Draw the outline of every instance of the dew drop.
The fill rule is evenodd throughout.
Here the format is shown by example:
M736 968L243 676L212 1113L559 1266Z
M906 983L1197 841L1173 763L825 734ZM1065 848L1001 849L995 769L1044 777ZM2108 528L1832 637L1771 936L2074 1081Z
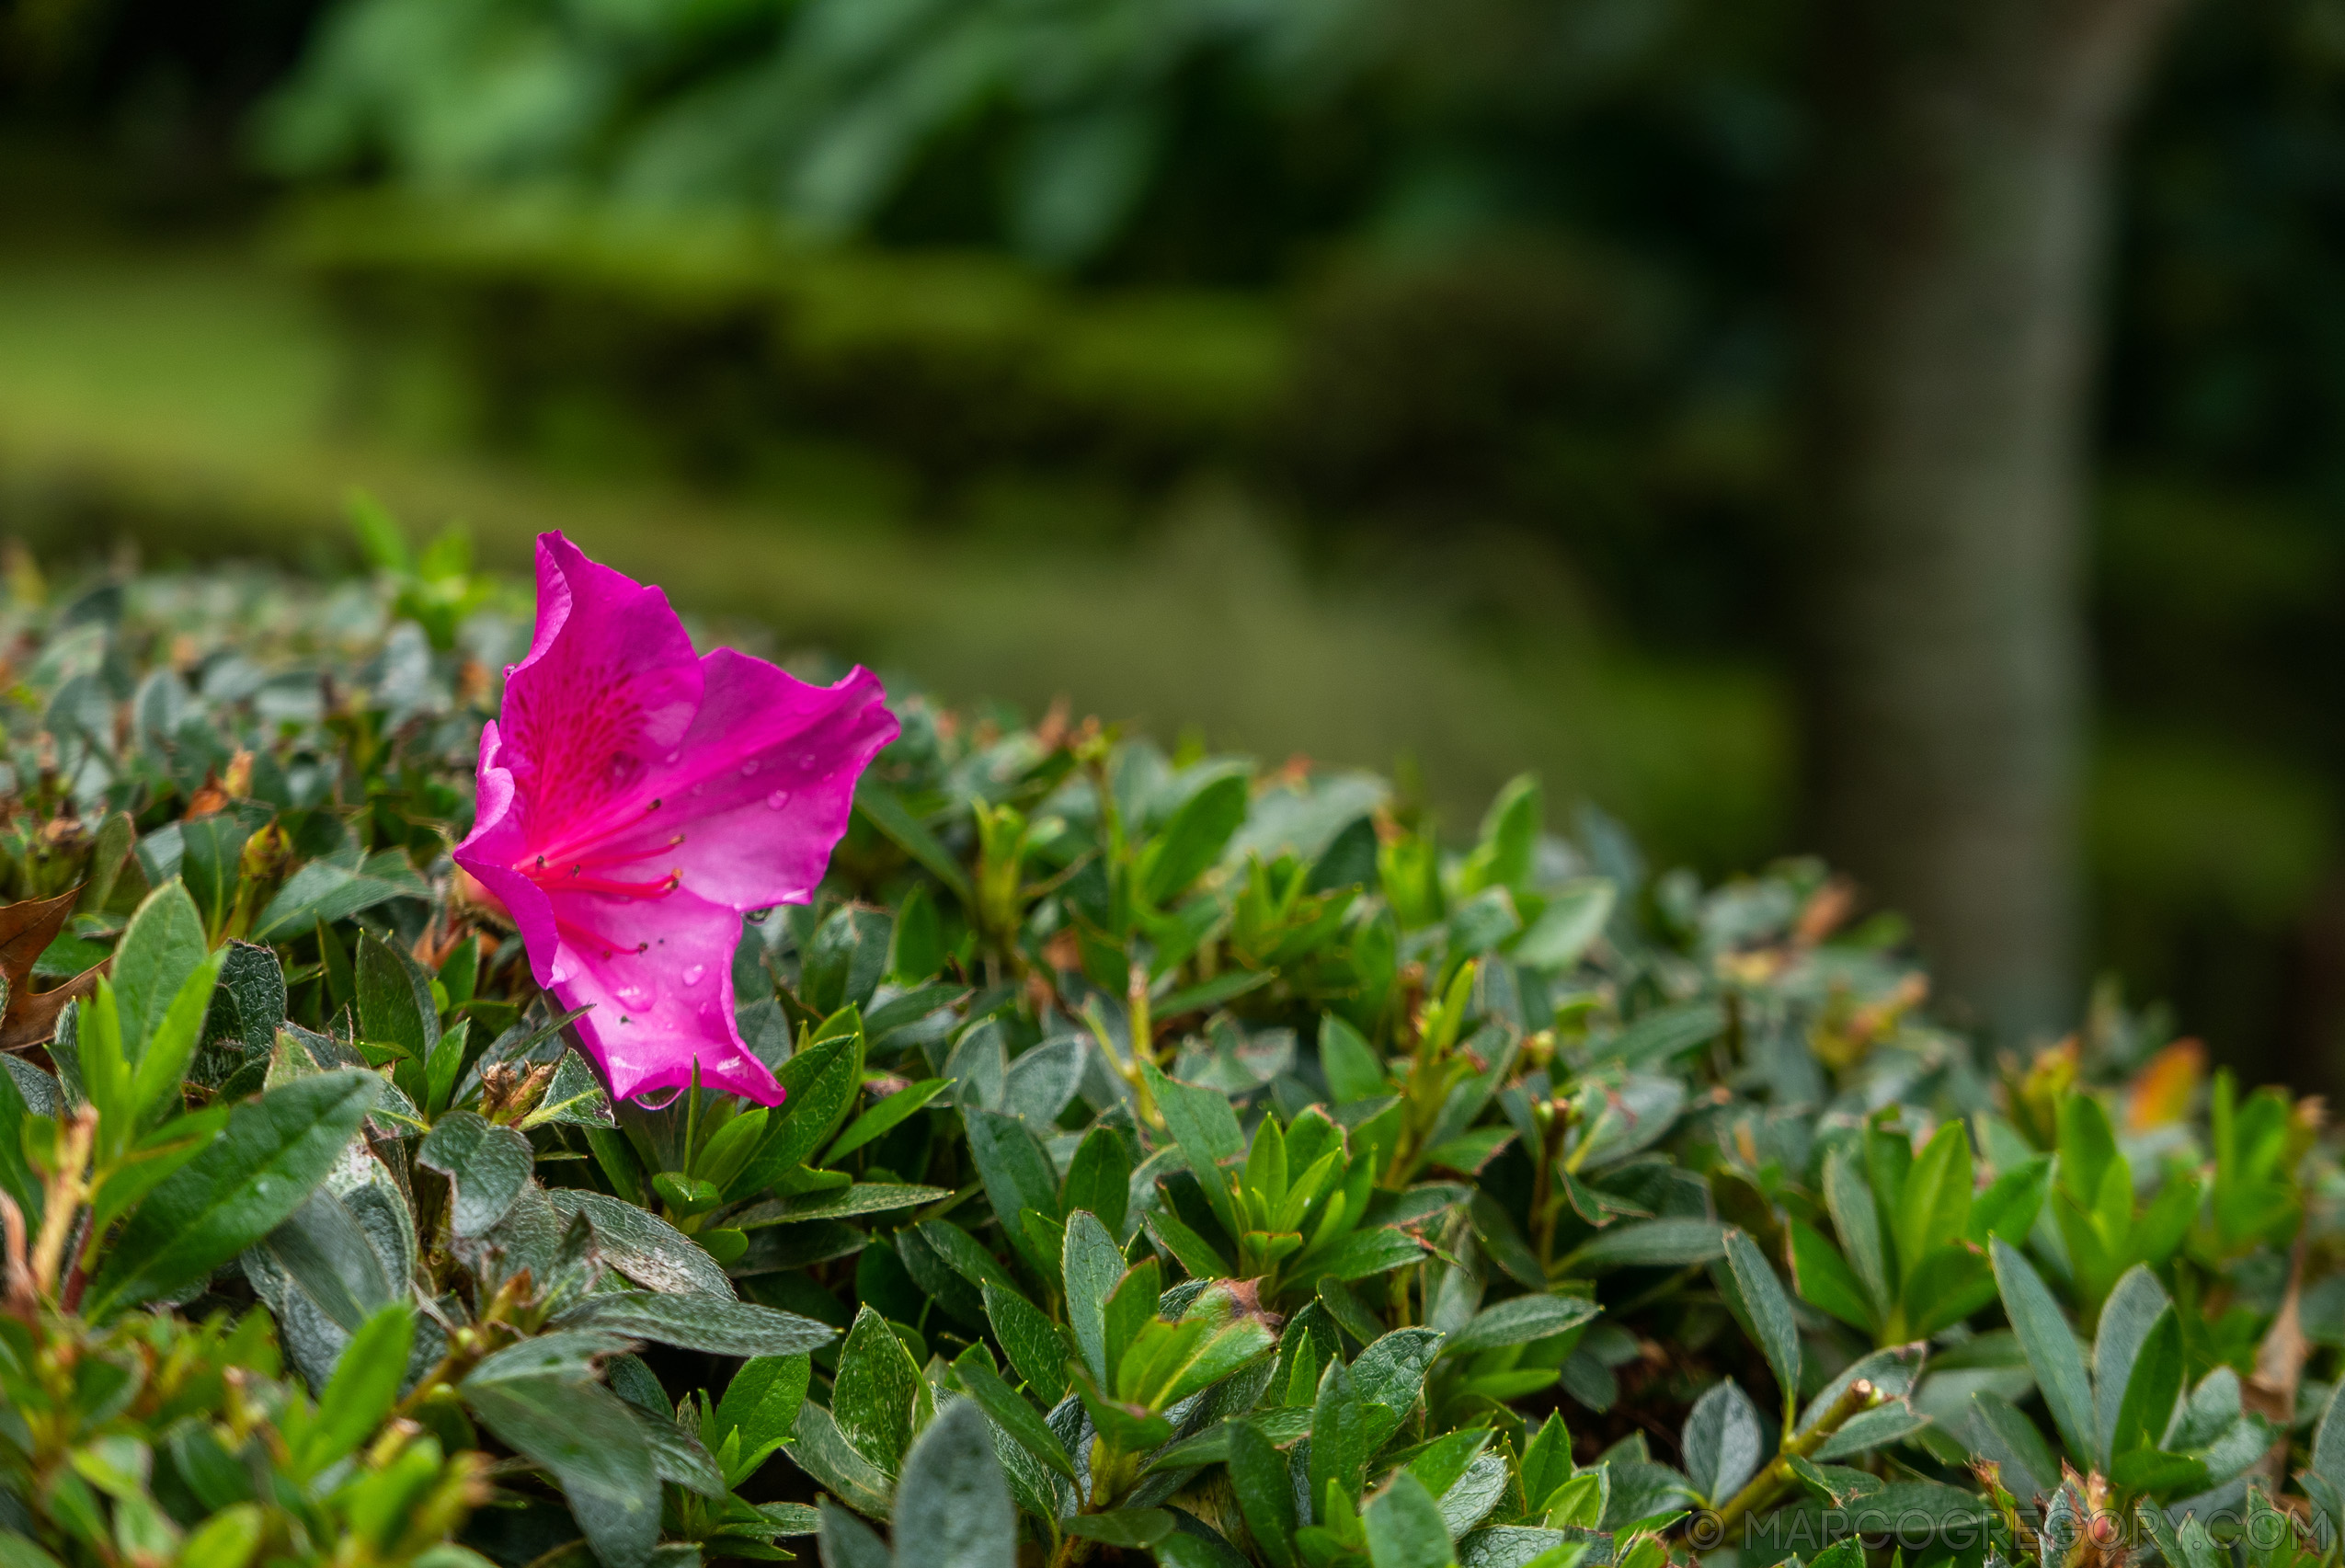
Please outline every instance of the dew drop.
M741 766L740 772L743 776L749 776L753 774L758 771L759 763L753 759L744 762Z
M681 754L680 750L670 750L666 754L664 761L669 764L674 764L680 760Z
M790 795L787 790L774 790L766 798L766 804L770 808L777 810L783 809L788 803Z
M641 1007L649 1001L650 993L647 989L640 985L628 985L616 988L614 993L618 1000L632 1007Z
M696 985L703 979L706 972L705 966L696 964L688 967L681 971L681 979L686 986Z

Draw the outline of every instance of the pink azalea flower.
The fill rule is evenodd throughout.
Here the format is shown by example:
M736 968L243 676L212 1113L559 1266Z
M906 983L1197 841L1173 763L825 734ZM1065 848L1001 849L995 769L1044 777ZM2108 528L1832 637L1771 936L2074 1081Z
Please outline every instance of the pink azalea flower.
M590 1005L577 1032L618 1099L691 1085L696 1061L702 1083L772 1105L784 1097L773 1074L746 1047L736 1025L731 963L745 911L809 900L848 822L856 778L898 731L876 678L859 668L833 687L809 686L767 662L724 648L698 658L663 592L589 560L557 532L538 539L538 614L532 647L509 674L502 715L481 736L476 827L454 853L457 864L503 901L519 925L535 977L566 1008Z

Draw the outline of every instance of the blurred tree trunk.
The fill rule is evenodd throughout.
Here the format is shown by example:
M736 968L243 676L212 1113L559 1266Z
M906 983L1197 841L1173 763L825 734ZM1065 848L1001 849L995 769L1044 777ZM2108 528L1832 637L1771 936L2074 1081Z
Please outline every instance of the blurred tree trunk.
M1882 903L1910 914L1948 995L2008 1037L2068 1026L2080 1007L2076 825L2086 713L2082 566L2096 303L2118 131L2173 0L1821 0L1817 54L1818 142L1803 237L1810 362L1805 439L1809 603L1802 654L1810 800L1822 845Z

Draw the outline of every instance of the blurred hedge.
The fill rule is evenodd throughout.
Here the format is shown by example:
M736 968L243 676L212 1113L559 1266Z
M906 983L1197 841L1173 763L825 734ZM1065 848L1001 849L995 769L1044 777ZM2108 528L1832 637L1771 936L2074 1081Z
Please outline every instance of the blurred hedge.
M1149 483L1206 462L1248 461L1258 452L1287 378L1290 339L1275 307L1257 298L1184 290L1081 296L1054 288L1001 259L970 254L907 255L794 245L757 221L637 214L548 199L458 204L370 194L305 207L289 227L290 254L321 291L351 353L347 397L358 416L376 413L394 356L422 343L451 355L471 397L473 432L497 442L526 444L564 403L589 397L649 441L661 464L700 479L726 479L749 467L779 430L843 439L906 460L930 483L950 484L987 467L1044 465Z
M839 441L910 471L935 499L982 475L1012 473L1143 496L1201 469L1241 473L1323 516L1504 520L1563 536L1609 579L1646 577L1624 555L1665 534L1670 512L1749 507L1772 468L1774 441L1685 440L1710 406L1683 375L1685 312L1662 282L1552 240L1496 243L1433 257L1333 260L1292 292L1081 287L1053 280L999 256L801 243L758 218L651 212L554 197L460 202L377 191L304 205L286 227L287 252L325 300L346 358L343 415L361 425L389 417L403 361L428 353L451 377L460 434L505 449L626 448L657 470L718 486L753 476L780 443Z

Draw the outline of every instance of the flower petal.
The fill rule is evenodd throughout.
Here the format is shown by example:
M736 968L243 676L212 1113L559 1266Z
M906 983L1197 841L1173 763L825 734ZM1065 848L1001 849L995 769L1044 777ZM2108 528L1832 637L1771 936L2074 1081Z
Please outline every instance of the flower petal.
M527 839L524 813L510 770L505 765L499 725L493 720L484 727L477 773L476 814L474 829L453 853L455 861L505 903L523 938L535 978L542 986L551 984L555 973L558 934L550 901L535 883L513 867L525 858Z
M767 1104L779 1104L784 1094L772 1071L747 1048L735 1022L731 962L742 931L739 912L681 890L653 900L558 891L546 896L560 931L562 948L552 990L566 1008L592 1007L577 1025L580 1039L621 1100L691 1084L696 1059L703 1088L722 1089Z
M529 656L509 670L503 708L503 762L512 773L531 848L544 852L594 840L610 821L625 819L646 775L678 750L701 700L704 676L688 637L662 591L591 561L558 532L547 532L538 542L539 610L535 637Z
M832 850L847 827L857 779L871 759L894 738L899 727L876 678L860 667L831 687L806 683L764 661L720 648L704 658L704 697L675 763L653 770L642 791L661 804L599 841L604 854L637 864L647 877L676 871L692 894L742 910L807 901L822 878Z

